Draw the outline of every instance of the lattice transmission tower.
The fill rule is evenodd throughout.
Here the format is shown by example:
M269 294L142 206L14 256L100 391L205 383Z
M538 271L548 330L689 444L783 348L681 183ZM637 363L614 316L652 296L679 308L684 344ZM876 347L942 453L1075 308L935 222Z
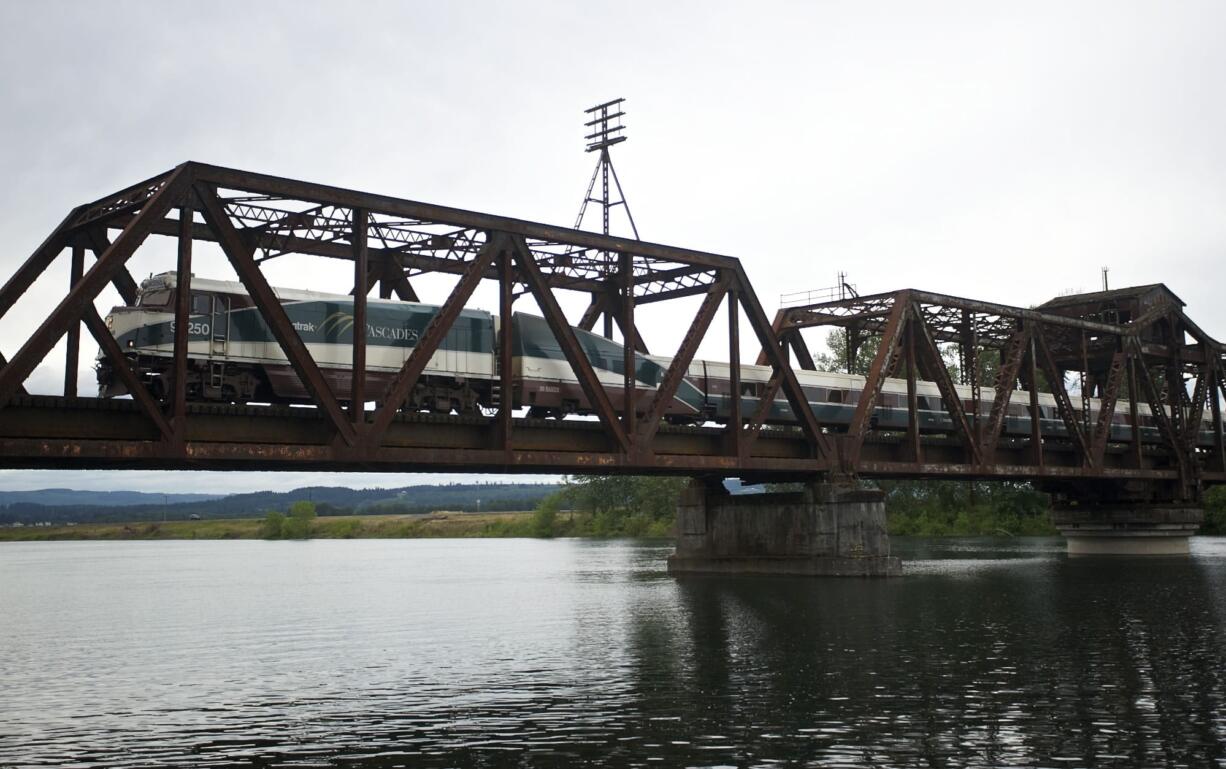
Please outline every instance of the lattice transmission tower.
M621 206L624 210L635 240L640 238L625 195L612 163L610 152L610 147L625 141L623 118L625 114L623 107L624 98L619 98L584 110L589 119L584 125L590 132L585 136L587 152L599 152L598 160L574 225L575 229L580 230L590 203L600 204L602 217L602 234L610 234L610 215L613 208ZM598 178L602 184L600 198L594 198L593 194ZM616 190L618 200L611 199L610 178Z

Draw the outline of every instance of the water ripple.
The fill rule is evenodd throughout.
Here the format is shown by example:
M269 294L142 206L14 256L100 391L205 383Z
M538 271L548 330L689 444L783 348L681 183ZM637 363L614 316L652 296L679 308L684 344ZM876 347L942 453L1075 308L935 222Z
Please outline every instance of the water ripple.
M1059 540L898 541L908 567L902 580L669 579L661 569L666 546L616 542L530 540L108 543L13 543L0 548L0 767L204 767L695 766L980 767L1033 766L1226 766L1226 542L1200 538L1190 560L1068 561Z

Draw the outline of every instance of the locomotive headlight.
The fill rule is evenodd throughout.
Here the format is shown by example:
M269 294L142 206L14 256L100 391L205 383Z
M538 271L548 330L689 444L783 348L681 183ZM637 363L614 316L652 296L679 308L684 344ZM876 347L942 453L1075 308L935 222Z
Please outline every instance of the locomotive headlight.
M127 347L132 348L134 345L134 341L130 339L127 342Z

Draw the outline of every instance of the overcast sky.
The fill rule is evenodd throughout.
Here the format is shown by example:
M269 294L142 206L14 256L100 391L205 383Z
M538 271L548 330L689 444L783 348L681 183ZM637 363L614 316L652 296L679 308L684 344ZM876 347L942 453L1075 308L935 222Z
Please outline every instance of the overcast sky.
M190 159L553 223L571 225L595 159L582 151L583 108L625 96L629 139L613 155L643 238L740 257L769 314L783 292L830 286L841 269L863 293L916 287L1025 306L1073 289L1094 290L1108 265L1112 287L1165 281L1209 333L1226 338L1226 304L1221 301L1222 256L1226 253L1226 2L934 3L533 3L311 3L3 3L0 7L0 270L6 278L71 208ZM278 488L316 482L362 486L429 482L438 476L265 474L0 472L0 488L135 488L154 491ZM9 357L64 291L66 256L0 322L0 349ZM644 332L653 350L675 349L693 306L654 309ZM338 268L273 265L268 275L278 285L334 289ZM168 243L150 244L129 265L137 277L174 267ZM57 348L26 384L33 392L53 392L62 380L63 353ZM202 253L195 272L226 278L224 261ZM82 392L92 389L93 344L82 344ZM699 355L722 359L718 325ZM489 310L497 304L487 289L475 301ZM97 301L103 311L118 300L110 290Z

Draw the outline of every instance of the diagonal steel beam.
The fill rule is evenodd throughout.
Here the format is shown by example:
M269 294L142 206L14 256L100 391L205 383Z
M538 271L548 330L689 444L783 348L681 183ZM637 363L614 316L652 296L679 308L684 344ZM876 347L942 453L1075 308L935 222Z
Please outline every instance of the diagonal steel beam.
M83 207L79 207L72 210L5 283L0 289L0 319L4 315L41 275L60 253L69 241L70 222L79 214Z
M255 304L257 309L285 354L290 364L317 405L323 412L337 433L346 444L353 445L356 439L356 432L320 370L289 319L283 307L254 260L252 247L246 243L231 222L212 185L197 184L196 189L206 221L216 234L220 245Z
M782 383L782 374L780 370L775 370L766 384L758 400L758 404L745 429L743 443L745 454L749 452L750 448L759 436L762 428L765 423Z
M993 402L980 436L981 454L986 462L992 462L1003 429L1011 398L1016 389L1022 363L1030 344L1030 334L1028 324L1012 336L1001 352L1001 360L995 382Z
M509 247L504 238L492 234L483 245L446 300L435 313L394 379L388 385L383 394L380 405L368 430L367 440L369 447L376 448L381 444L383 436L401 407L408 398L425 368L451 330L479 282L498 254Z
M843 459L845 472L853 473L858 462L864 439L870 428L873 415L891 363L900 350L900 341L907 325L907 317L910 304L909 294L904 292L898 296L888 318L881 340L851 419L844 445Z
M512 236L511 241L516 254L521 276L536 300L591 406L605 428L614 438L621 452L630 452L630 437L621 423L609 397L569 324L522 237Z
M593 294L589 304L577 325L577 327L587 331L591 331L602 314L607 312L609 301L608 295L603 292Z
M817 371L816 364L807 344L798 330L785 333L784 337L796 356L797 362L801 369L811 371Z
M781 377L781 386L806 437L820 459L831 460L835 457L835 451L829 437L825 435L792 369L787 360L769 321L740 262L734 262L735 275L734 284L742 306L762 348L766 350L769 363Z
M187 195L192 182L189 163L179 167L153 197L145 202L139 214L133 218L106 252L68 293L28 339L6 366L0 370L0 406L4 405L72 324L79 323L95 298L170 209ZM35 276L46 267L37 263L45 258L49 261L63 245L54 234L30 260L36 262L20 281L25 281L31 271ZM9 283L19 288L22 283L13 283L17 276Z
M1162 394L1155 385L1152 374L1145 361L1140 341L1136 336L1128 336L1128 343L1132 350L1132 356L1139 370L1138 377L1151 412L1151 418L1158 424L1160 432L1169 447L1176 462L1181 480L1187 479L1187 459L1181 437L1176 431L1167 412L1167 407L1162 398Z
M1106 446L1110 438L1111 427L1117 405L1119 392L1126 368L1127 356L1122 352L1116 352L1112 358L1100 403L1100 409L1093 435L1091 449L1094 467L1101 467L1105 456Z
M668 407L672 402L679 386L687 373L699 345L703 339L728 289L729 280L725 278L713 286L698 311L659 385L649 408L638 426L638 445L648 449Z
M1222 368L1214 356L1207 367L1210 380L1208 399L1210 405L1213 428L1215 465L1221 471L1226 472L1226 437L1223 433L1221 406L1219 391L1222 385Z
M15 394L22 395L28 394L23 385L19 383L16 388ZM1 352L0 354L0 371L4 368L7 363L7 360Z
M384 297L383 292L390 289L400 300L410 302L420 302L419 296L410 282L395 254L389 254L383 261L383 270L380 281L382 298L390 298L390 294Z
M112 283L127 306L136 305L138 285L126 266L122 266L114 275ZM86 231L85 236L88 243L96 258L100 258L110 246L111 242L104 229L100 227L91 227Z
M772 333L777 337L782 337L784 329L790 321L791 317L790 311L782 308L776 311L776 314L771 324ZM760 366L764 366L769 365L769 358L764 346L760 351L755 361L755 365Z
M1184 441L1190 447L1196 447L1209 391L1210 377L1209 372L1210 368L1209 364L1204 364L1198 368L1197 380L1190 406L1188 418L1185 427Z
M1036 345L1037 361L1046 378L1057 405L1057 411L1065 425L1069 435L1076 446L1079 454L1087 466L1094 467L1092 451L1079 418L1075 411L1065 386L1063 374L1057 366L1047 341L1044 326L1038 325L1033 329Z
M141 409L157 427L163 439L172 439L174 435L171 425L166 419L159 404L150 394L131 367L130 363L112 334L94 307L91 305L85 309L83 321L100 346L117 374Z
M917 345L917 360L922 372L928 374L925 378L937 384L944 403L960 439L964 444L971 459L970 464L980 464L982 460L978 444L973 435L959 394L945 366L936 343L931 334L918 303L912 302L910 306L913 317L909 327L914 332Z

